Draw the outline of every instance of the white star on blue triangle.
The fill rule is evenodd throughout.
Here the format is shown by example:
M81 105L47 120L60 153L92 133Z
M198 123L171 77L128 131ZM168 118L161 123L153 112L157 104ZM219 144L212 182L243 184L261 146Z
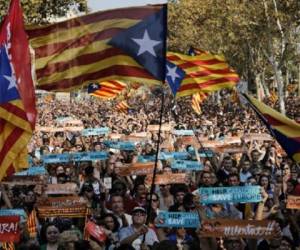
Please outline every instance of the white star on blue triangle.
M88 93L92 93L99 89L100 87L101 86L97 83L91 83L90 85L89 83L88 89Z
M166 76L166 80L170 87L174 96L175 96L180 87L181 83L185 76L185 72L180 68L174 64L168 61L167 61L166 65L167 69Z
M161 10L152 15L146 19L127 29L119 33L111 39L108 43L113 46L123 50L127 54L132 57L151 74L155 78L164 82L165 78L165 66L166 58L165 60L166 50L166 5Z
M15 77L13 76L11 67L9 59L7 53L6 49L2 44L2 47L0 47L0 104L8 103L9 102L17 99L21 99L18 91Z

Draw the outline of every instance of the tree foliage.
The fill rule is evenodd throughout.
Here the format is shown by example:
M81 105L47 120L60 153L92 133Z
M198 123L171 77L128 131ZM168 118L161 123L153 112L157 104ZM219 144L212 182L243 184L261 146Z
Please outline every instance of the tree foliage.
M23 9L25 21L28 24L41 24L48 23L52 18L63 17L71 10L79 12L86 11L87 9L87 0L20 0ZM0 15L2 19L6 15L8 7L10 0L0 0Z
M243 78L250 81L254 79L256 74L264 71L270 78L274 73L270 64L270 56L273 55L280 68L284 73L286 65L292 65L297 56L296 49L296 43L299 42L297 28L299 24L300 16L300 2L297 0L287 0L283 1L275 0L254 0L250 1L246 0L187 0L183 1L179 1L169 4L169 50L185 52L191 46L209 51L213 53L221 53L225 55L231 66L235 68ZM280 24L282 29L280 30L278 23Z

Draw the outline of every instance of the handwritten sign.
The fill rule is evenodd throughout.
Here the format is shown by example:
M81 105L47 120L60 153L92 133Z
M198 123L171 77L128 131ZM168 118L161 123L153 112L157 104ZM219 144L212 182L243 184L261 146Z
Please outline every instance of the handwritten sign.
M224 237L224 238L228 237L249 238L259 239L260 238L267 239L271 239L276 235L275 228L275 221L265 221L245 220L223 219L213 219L211 220L205 220L201 222L201 228L200 235L203 237Z
M126 167L120 167L119 170L119 175L122 176L139 175L147 175L153 173L154 168L154 164L153 162L149 162L147 163L137 163L130 165L132 166Z
M199 213L181 212L174 212L160 211L157 218L156 217L156 221L155 225L158 227L166 227L185 228L198 228L200 224L200 220L198 214Z
M171 168L174 169L184 170L191 171L196 170L194 171L199 171L203 170L203 165L200 163L196 161L178 160L176 160L171 163Z
M81 132L83 136L92 136L105 135L109 133L110 129L107 127L101 127L97 128L90 128L82 130Z
M18 242L20 239L20 232L19 227L20 217L18 216L1 216L0 219L0 242Z
M300 209L300 196L295 196L289 195L287 199L287 203L286 208L291 209Z
M197 190L199 191L201 198L201 202L204 204L228 203L251 203L260 202L262 199L260 191L261 186L236 186L232 187L221 187L201 188Z
M172 173L168 174L160 174L156 175L155 182L156 185L168 184L185 183L186 181L186 174L184 173ZM146 177L145 183L149 185L152 183L152 175Z
M78 189L77 185L74 183L67 183L65 184L49 184L48 183L47 188L45 193L49 195L54 194L63 194L61 195L69 194L73 194L77 193Z

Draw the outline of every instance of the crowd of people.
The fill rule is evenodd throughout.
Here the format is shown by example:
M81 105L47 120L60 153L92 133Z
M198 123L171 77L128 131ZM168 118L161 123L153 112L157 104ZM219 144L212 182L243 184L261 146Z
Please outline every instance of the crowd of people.
M166 95L162 123L170 125L171 130L163 130L159 138L157 130L150 131L149 126L159 124L161 102L160 91L144 95L136 96L127 101L130 107L128 112L119 112L115 107L115 102L86 97L66 101L37 99L38 114L37 129L28 148L32 167L43 165L47 173L37 177L32 177L36 183L17 182L14 178L8 179L1 187L1 209L24 209L28 218L20 221L20 242L14 244L15 249L43 249L50 250L95 249L120 250L181 249L196 250L221 249L233 250L258 249L297 249L300 245L300 210L285 208L288 195L300 196L300 172L299 165L289 159L277 142L271 139L260 139L259 134L264 135L268 133L266 128L248 107L231 101L229 94L224 93L218 98L212 95L202 103L202 114L198 115L190 108L190 100L185 99L174 102L172 96ZM145 175L120 175L122 169L139 162L142 157L156 159L156 144L160 138L160 152L184 152L199 151L200 155L191 153L188 159L200 162L204 168L200 171L191 171L186 173L185 183L162 183L155 185L153 193ZM250 220L267 220L276 221L274 239L229 237L201 237L201 220L215 218ZM76 184L77 190L71 197L77 197L88 209L85 217L68 216L39 216L39 205L50 197L69 199L68 195L46 193L47 185ZM251 186L260 185L262 200L257 203L225 203L205 205L199 193L195 192L198 188L215 187ZM199 228L171 227L157 227L157 217L160 211L185 212L193 212L199 215L200 224ZM43 164L43 156L50 154L61 154L81 152L103 152L107 152L108 157L104 160L76 162L67 162ZM60 117L69 117L82 122L81 127L86 128L109 127L109 134L83 136L80 131L68 130L50 130L60 126ZM125 150L108 147L104 140L114 140L113 136L123 136L128 138L132 135L140 137L140 141L135 140L135 150ZM225 141L229 138L239 138L232 146L242 149L235 152L217 150L213 147L206 148L205 142ZM291 96L286 99L287 115L296 120L300 120L300 97ZM171 168L172 160L158 159L157 174L167 174L185 172ZM196 140L190 146L182 141L183 136L173 134L172 129L181 130L194 130ZM102 238L87 232L86 228L88 221L101 228ZM205 149L211 151L213 155L201 154ZM248 134L256 134L252 139L245 139ZM26 180L30 180L31 176L26 176ZM7 249L3 243L2 248Z

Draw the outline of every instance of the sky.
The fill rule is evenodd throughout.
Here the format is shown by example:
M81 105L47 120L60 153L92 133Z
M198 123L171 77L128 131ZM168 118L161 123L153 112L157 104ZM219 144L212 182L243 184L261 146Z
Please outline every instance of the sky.
M123 7L136 6L141 5L154 4L163 3L167 1L168 0L88 0L88 7L91 8L92 11L110 9Z

